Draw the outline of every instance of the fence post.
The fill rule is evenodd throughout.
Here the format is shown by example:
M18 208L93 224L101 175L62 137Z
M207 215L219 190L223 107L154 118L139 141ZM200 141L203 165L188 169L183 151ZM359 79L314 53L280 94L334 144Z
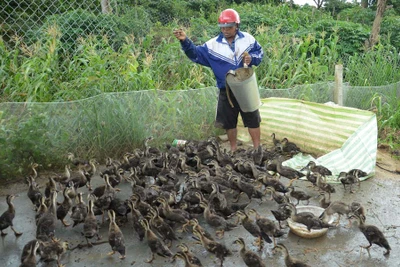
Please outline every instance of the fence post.
M335 65L335 76L334 95L334 102L339 105L342 106L343 106L343 65L341 64L337 64L339 65Z

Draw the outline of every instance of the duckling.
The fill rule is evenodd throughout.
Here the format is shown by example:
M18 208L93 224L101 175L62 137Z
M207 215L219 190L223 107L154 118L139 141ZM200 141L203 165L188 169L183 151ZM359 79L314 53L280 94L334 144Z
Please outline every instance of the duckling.
M21 258L21 265L20 263L19 267L36 267L36 257L37 251L39 247L39 242L36 240L34 240L25 245Z
M129 198L134 202L136 209L143 215L141 216L146 216L148 215L150 210L152 207L151 205L141 199L140 195L136 194L134 194Z
M285 262L286 267L311 267L311 266L297 259L292 258L290 255L288 250L284 244L278 243L273 249L273 251L279 250L283 251L285 258L284 260Z
M331 198L331 194L336 192L335 188L330 184L329 184L322 180L322 175L320 173L316 173L317 177L317 183L316 183L319 189L320 190L326 193L328 193L329 197L328 199L330 200Z
M183 224L188 222L191 217L189 213L187 211L179 209L174 209L170 207L170 206L165 199L165 198L160 197L156 199L161 205L162 206L161 213L165 218L171 221L181 223Z
M8 208L0 217L0 226L1 236L4 236L8 234L2 231L9 227L11 228L15 235L15 236L19 237L18 236L22 235L22 232L17 232L14 228L13 224L13 220L15 216L15 208L13 202L12 204L13 199L17 196L10 194L12 195L7 195L6 200L8 207Z
M248 199L256 198L261 199L264 195L264 193L262 191L258 190L256 186L250 183L241 180L243 179L239 176L234 175L234 176L231 177L231 181L239 188L240 192L240 193L235 201L236 202L238 202L241 194L243 194L243 193L247 195Z
M140 221L140 222L145 229L145 234L147 241L149 248L150 246L151 252L151 258L145 261L145 262L150 263L154 260L154 254L158 254L159 256L166 257L171 257L173 254L160 238L151 230L148 221L144 219Z
M165 222L163 218L159 216L159 214L158 209L153 209L153 207L150 211L150 213L151 217L149 222L152 227L157 230L157 231L162 238L165 243L167 239L170 243L174 240L177 240L177 236L176 236L175 232L169 224Z
M47 184L46 182L44 193L46 198L49 199L50 199L51 193L55 191L57 191L58 193L57 186L56 182L53 177L49 177L48 180Z
M297 205L301 202L299 201L307 201L307 206L309 203L311 197L313 197L309 195L303 191L299 191L298 189L297 192L293 186L289 186L289 195L297 200L297 203L294 205Z
M241 247L240 251L240 255L246 265L246 266L253 267L266 267L265 263L263 263L261 257L255 253L250 250L247 250L246 247L245 243L243 238L240 237L234 241L234 244L239 244Z
M69 212L72 206L72 201L69 196L68 193L70 189L67 186L65 189L64 187L63 194L64 200L61 205L58 206L56 212L57 219L61 220L62 224L66 227L67 227L71 224L69 224L65 222L65 218Z
M365 221L366 217L365 214L365 210L364 208L360 203L356 202L352 202L350 206L351 209L354 215L358 216Z
M99 241L101 238L101 236L99 236L99 229L97 221L93 211L93 208L94 204L93 199L89 199L88 204L88 212L84 221L83 230L82 234L85 238L87 242L88 247L92 247L94 245L88 240L96 236Z
M306 168L308 168L314 173L318 173L325 177L326 176L331 176L332 174L331 170L330 170L326 167L322 165L318 165L313 161L309 161L309 162L306 166Z
M291 219L295 222L302 224L306 226L308 231L310 232L312 228L313 229L319 229L332 227L333 226L329 224L320 219L312 213L310 212L304 212L298 213L296 208L293 204L289 203L288 206L292 211L291 214Z
M71 212L72 210L71 216L70 216L74 223L73 223L72 227L74 227L79 224L84 222L88 211L88 207L87 206L83 200L83 193L81 192L79 192L77 196L77 203L72 207Z
M51 194L50 198L51 200L50 205L47 210L39 219L37 223L36 238L40 239L45 238L51 238L55 236L55 232L57 219L56 214L56 205L57 193L58 192L54 191Z
M132 219L133 227L135 231L138 235L140 241L142 241L145 236L145 229L140 222L144 218L138 209L137 209L135 204L134 201L130 200L129 200L128 204L131 210Z
M387 240L384 235L376 226L372 225L367 225L362 217L353 214L352 218L356 218L358 220L359 226L358 226L360 230L364 235L370 244L367 246L361 246L362 248L366 248L369 254L369 248L374 244L375 244L386 249L386 252L383 254L386 256L390 254L391 248Z
M256 223L259 227L262 232L266 235L268 235L270 242L266 242L271 243L271 237L274 245L276 244L275 238L280 237L284 235L284 232L279 229L278 228L274 222L269 219L265 217L262 217L255 209L251 209L247 212L250 214L255 214L256 218Z
M199 243L209 252L215 254L218 259L220 259L220 266L222 267L225 257L232 255L232 253L226 246L221 243L206 238L203 233L200 232L195 229L193 233L200 241Z
M291 210L287 208L287 207L286 203L281 203L283 204L280 204L277 210L271 210L271 212L276 220L277 220L279 225L279 229L282 229L281 221L286 221L291 215Z
M106 212L106 210L108 210L112 201L115 197L115 189L110 185L109 181L109 177L106 173L106 175L104 175L105 185L105 190L103 195L95 200L94 204L96 207L97 208L101 210L102 218L102 223L104 223L104 216Z
M282 150L282 151L290 154L291 155L297 154L297 153L301 152L300 148L294 143L289 141L286 137L281 140Z
M281 142L278 138L277 140L275 133L272 133L271 135L273 144L275 148L280 147L278 148L282 148L281 146Z
M348 171L347 174L352 175L353 175L359 178L368 176L369 175L365 172L359 169L352 169Z
M275 202L279 204L288 203L290 202L289 198L286 195L277 193L273 186L268 186L265 188L265 192L271 192L271 196L270 200L274 200Z
M263 243L261 238L263 238L266 242L271 243L272 243L272 241L267 234L262 231L258 225L255 220L251 219L246 213L241 211L237 211L236 214L241 220L241 223L244 228L252 235L257 238L257 242L256 243L259 247L259 251L261 251L263 247Z
M356 175L350 174L349 173L342 171L344 172L340 172L339 177L338 175L337 180L341 182L344 188L345 191L346 189L346 185L350 185L350 193L354 193L354 191L352 189L352 185L356 183L358 183L359 188L360 186L360 181L357 175L358 175L358 172L354 172L355 174Z
M223 237L224 233L226 230L230 230L236 227L238 227L234 224L229 222L222 217L213 212L212 211L210 205L204 201L200 201L200 207L204 208L203 217L204 215L205 220L209 225L217 228L218 229L216 232L217 236L221 238Z
M192 231L196 230L202 233L207 239L214 240L214 238L211 233L210 233L201 226L196 218L194 218L192 219L182 227L185 232L186 230L186 226L188 225L192 226Z
M319 218L321 219L325 219L327 217L325 216L330 216L334 214L338 214L338 219L336 223L336 226L340 223L340 219L341 215L348 215L352 212L351 207L347 204L343 202L339 201L334 201L323 211ZM350 226L350 222L349 220L349 224L348 228Z
M212 187L213 191L210 194L208 200L211 205L218 211L222 211L226 209L228 205L227 199L226 199L225 195L221 193L220 188L218 184L214 182L213 184L212 182Z
M184 243L181 243L176 246L182 251L180 253L184 254L185 259L186 263L186 267L189 266L195 267L196 266L202 266L202 264L199 258L191 252L188 246ZM190 265L191 264L193 265Z
M40 198L42 197L42 193L40 191L37 186L37 184L33 176L28 176L26 179L28 183L29 186L27 194L28 197L31 201L34 206L34 210L36 210L39 208L40 204Z
M259 176L258 181L261 181L266 187L270 186L274 188L276 192L279 192L285 194L288 192L288 188L278 179L271 177L270 177L266 174Z
M111 255L115 254L117 251L120 255L119 259L124 259L125 257L125 243L124 236L122 232L118 226L115 221L115 212L112 210L108 210L108 214L110 221L108 235L108 240L112 250L113 251L108 254Z
M316 197L320 198L322 195L322 197L319 201L320 208L321 207L325 209L331 204L331 201L326 198L325 192L322 192Z
M46 204L46 199L43 195L40 199L40 205L37 211L36 210L35 219L36 225L37 225L39 220L42 216L48 209L47 205Z
M61 256L69 249L69 245L68 242L61 242L60 239L57 239L53 237L49 240L44 241L40 242L40 247L39 247L41 260L45 262L50 262L56 260L57 262L57 267L61 267L65 266L61 263Z
M306 176L301 172L288 166L282 166L283 158L281 155L280 157L273 160L274 161L271 161L276 163L276 168L277 172L280 175L289 179L292 180L289 184L289 186L296 180L304 176Z
M82 159L76 158L74 154L72 152L68 152L67 155L67 159L68 159L70 163L79 168L81 167L81 168L88 165L89 163L86 159Z

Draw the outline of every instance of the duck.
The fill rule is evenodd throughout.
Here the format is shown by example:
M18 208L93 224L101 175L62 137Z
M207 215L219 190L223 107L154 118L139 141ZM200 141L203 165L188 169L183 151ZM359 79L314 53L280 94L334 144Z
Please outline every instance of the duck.
M200 264L202 263L198 264L190 262L190 260L187 254L188 253L180 252L176 252L173 256L173 261L176 261L177 258L182 259L184 261L185 265L185 267L199 267L204 265Z
M246 245L243 238L240 237L232 243L240 245L241 249L240 250L240 255L247 267L266 267L266 264L262 261L261 257L252 251L251 250L247 250Z
M265 217L263 217L254 209L250 209L248 212L249 216L251 214L255 214L256 219L256 223L259 227L262 232L266 235L268 235L270 242L266 241L271 244L271 238L274 245L276 244L275 238L280 237L284 235L284 232L279 229L274 222L269 219Z
M143 240L145 236L145 229L141 223L139 222L144 219L143 215L140 212L136 207L135 203L133 200L129 200L128 203L129 206L131 210L132 222L133 228L138 235L139 239L139 241L143 241Z
M293 221L306 226L308 231L310 232L312 228L313 229L319 229L332 227L333 226L325 222L321 219L314 215L313 213L309 212L304 212L298 213L296 207L291 203L287 203L288 206L291 210L291 218Z
M275 247L274 246L273 251L278 251L276 250L283 251L284 255L284 259L286 267L311 267L311 266L300 260L294 258L290 256L289 251L286 246L281 243L277 243Z
M351 211L352 209L353 214L359 216L365 221L366 217L365 208L358 202L352 202L350 205Z
M173 240L177 240L178 239L175 233L175 232L169 224L165 222L163 218L159 215L158 209L156 209L152 208L150 211L150 215L151 217L149 221L150 224L152 228L156 230L162 238L165 243L167 240L171 243ZM170 243L168 246L170 247Z
M104 175L105 187L104 194L100 197L96 199L94 203L95 207L99 209L102 212L99 214L102 214L102 223L104 223L104 215L106 214L106 210L108 210L112 201L115 197L116 190L111 186L109 181L109 177L106 173L106 175Z
M279 175L287 178L291 180L292 180L289 184L289 186L296 180L300 178L305 176L306 175L301 172L288 166L283 166L282 164L283 160L284 160L282 156L281 156L271 161L276 163L276 170Z
M64 253L69 249L69 243L65 241L62 241L59 239L53 237L40 242L40 248L39 246L40 256L40 260L46 262L57 261L57 267L61 267L65 266L61 263L61 258Z
M232 255L232 252L223 244L216 241L211 240L205 237L203 233L198 231L194 228L193 233L200 241L198 243L202 245L207 251L216 255L216 256L220 261L220 266L222 267L225 257Z
M139 194L132 194L132 196L130 198L131 202L132 200L134 204L136 209L140 212L142 216L146 216L149 214L150 210L152 207L151 205L144 201L142 199Z
M339 217L338 218L335 225L337 226L340 222L340 219L341 215L346 215L348 216L352 211L351 206L341 201L334 201L325 209L319 217L321 219L325 220L326 217L334 214L338 214ZM349 222L349 227L350 225L350 220Z
M384 253L385 256L388 256L390 254L391 248L386 238L382 232L379 228L373 225L365 224L365 220L360 216L356 215L352 215L351 218L356 218L358 221L358 226L360 230L364 235L370 244L367 246L362 246L360 247L365 248L369 251L370 247L374 244L375 244L386 249Z
M34 267L38 266L35 264L37 263L36 258L37 252L39 248L39 244L40 245L38 240L34 240L32 241L27 243L24 248L23 251L21 258L21 265L20 263L19 267Z
M268 186L265 188L265 192L271 192L271 196L270 200L274 200L277 204L289 203L290 201L288 197L284 194L281 194L277 193L273 186Z
M331 201L326 198L326 196L325 192L320 192L320 194L316 197L319 198L320 198L319 203L320 207L324 209L326 209L331 203Z
M200 266L198 267L202 266L202 264L199 258L191 252L187 244L182 242L176 246L182 251L180 253L184 254L186 265L185 267L192 266L190 267ZM190 265L191 264L193 265Z
M161 205L161 211L160 213L167 219L171 221L184 224L188 222L191 218L191 216L187 211L177 208L171 208L169 204L167 202L165 198L161 197L160 197L156 199Z
M39 220L42 216L48 209L47 205L46 204L46 199L43 195L40 199L40 205L36 212L35 217L35 221L37 226Z
M211 226L217 228L216 235L220 238L224 237L224 232L228 230L232 230L232 229L237 227L238 226L234 224L229 222L224 218L213 212L209 204L210 203L208 203L204 201L200 201L200 207L204 208L203 215L206 222Z
M57 184L54 178L53 177L49 177L47 182L45 186L44 194L47 199L50 199L51 193L55 191L57 191L58 193Z
M289 155L294 155L302 151L300 149L295 143L289 141L286 137L281 140L282 150L282 151L291 154Z
M0 226L1 236L4 236L8 234L4 232L3 231L9 227L10 227L16 237L21 236L23 232L19 232L15 230L13 224L13 219L14 221L16 211L13 203L13 199L17 196L15 195L11 194L6 196L6 202L9 208L5 211L3 213L0 217Z
M279 148L282 149L282 145L280 140L276 138L276 134L274 133L271 134L273 144L275 148Z
M83 193L81 192L79 192L77 196L77 202L71 209L71 216L70 216L73 221L73 223L72 227L74 227L79 224L84 222L87 214L88 212L88 208L86 204L83 200Z
M33 176L28 176L26 179L28 183L29 188L28 189L27 195L28 197L31 201L34 207L34 210L36 210L39 208L40 204L40 199L42 196L42 194L38 188L37 184Z
M67 154L67 158L70 164L72 164L77 167L80 168L84 167L88 165L89 165L89 161L85 159L76 158L74 154L75 153L69 152Z
M193 226L192 227L192 233L195 229L196 230L200 232L203 233L203 234L206 238L210 240L214 240L214 238L212 234L205 229L200 225L198 220L196 218L192 218L192 219L182 227L185 232L186 230L187 225Z
M282 229L281 221L286 221L291 215L291 210L287 208L287 207L286 203L283 203L278 206L278 209L274 210L271 210L271 212L276 220L278 221L279 229Z
M72 206L72 201L68 194L68 193L70 189L67 186L65 189L64 187L63 194L64 200L57 208L56 213L57 219L61 220L62 224L66 227L70 226L70 224L65 222L65 218L68 214Z
M85 238L87 242L88 247L92 247L94 245L88 240L96 236L99 241L102 238L99 234L99 228L98 223L93 211L94 204L93 199L89 199L88 204L88 212L84 221L83 230L82 234Z
M250 199L256 198L261 199L264 195L265 194L254 185L248 182L243 181L241 177L237 175L233 175L231 178L231 180L236 186L240 191L240 193L235 201L236 202L238 202L240 197L242 194L246 194L249 200Z
M117 251L120 255L119 259L123 259L126 257L125 254L126 250L125 243L124 235L115 221L116 217L114 210L109 210L108 213L109 219L110 221L108 235L108 241L110 245L112 250L108 255L112 255L116 253Z
M172 257L173 255L169 248L164 243L150 228L149 221L148 223L147 219L142 219L140 222L144 228L145 230L145 235L147 242L147 243L151 250L151 258L145 261L145 262L150 263L154 260L154 254L156 254L163 257Z
M37 239L47 238L51 238L55 236L56 222L57 222L56 211L57 206L56 205L57 193L58 192L55 191L51 192L50 200L50 204L47 210L39 219L37 223L36 236Z
M305 205L308 205L310 200L312 197L312 196L303 191L297 190L292 186L289 186L289 193L290 197L291 197L297 200L297 203L294 205L297 205L301 202L299 201L307 201L307 204Z
M268 243L272 243L272 241L267 234L262 231L261 230L259 226L256 222L256 221L249 217L246 213L241 211L237 211L235 216L238 216L241 221L242 226L253 236L257 238L256 245L258 246L259 250L260 251L261 251L263 247L263 243L262 239L263 239Z
M360 181L357 172L353 172L356 174L350 174L346 172L342 171L341 173L340 171L338 178L337 176L337 180L341 182L345 191L346 191L346 185L349 185L350 187L350 193L354 193L354 191L352 189L352 185L356 183L358 183L358 187L360 187Z
M318 173L325 177L327 176L331 176L332 174L331 170L330 170L326 167L322 165L317 165L316 162L313 161L309 161L305 168L309 168L311 172L316 173Z
M270 186L274 188L276 192L279 192L285 194L289 191L288 190L287 186L283 184L280 180L273 177L270 177L270 175L265 174L260 176L259 175L258 181L262 182L266 187Z
M320 173L316 173L317 177L317 182L316 182L318 189L326 193L328 193L328 199L330 202L331 196L331 194L336 192L335 188L330 184L329 184L322 180L322 175Z
M366 172L361 170L362 169L352 169L348 171L347 174L357 176L359 178L368 176L368 172L367 174Z

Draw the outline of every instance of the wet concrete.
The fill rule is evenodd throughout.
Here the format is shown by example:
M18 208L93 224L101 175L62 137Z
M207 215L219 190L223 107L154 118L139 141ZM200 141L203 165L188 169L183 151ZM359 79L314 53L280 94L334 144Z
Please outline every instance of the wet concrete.
M327 235L316 239L305 239L297 236L285 229L287 234L283 237L277 239L289 248L291 256L303 260L312 266L400 266L399 239L400 216L399 211L400 201L399 176L378 170L376 176L361 183L361 188L354 187L355 193L344 192L340 184L335 185L337 192L332 195L332 201L339 200L349 203L356 201L360 202L366 209L367 223L375 225L383 231L392 249L390 256L383 256L384 249L374 245L370 250L370 257L365 249L361 251L360 245L368 245L367 240L359 230L355 221L350 228L346 228L347 220L342 218L338 227L329 229ZM77 249L73 251L67 251L63 256L61 262L67 266L81 267L106 266L185 266L181 260L171 264L169 259L156 256L152 264L143 262L150 257L150 250L145 241L140 242L129 223L121 227L125 236L127 256L124 260L120 260L117 254L111 256L107 255L111 250L108 243L89 248ZM20 194L14 201L16 208L15 229L24 233L17 239L9 228L5 230L9 235L0 238L0 266L19 266L22 248L29 241L35 238L35 224L34 219L35 213L26 194L27 186L9 193ZM249 250L258 251L253 244L254 238L240 225L235 229L225 233L225 237L219 241L227 245L234 254L226 259L224 266L245 266L239 254L239 246L231 244L238 237L243 237ZM184 242L188 244L193 252L200 258L204 266L218 266L219 262L214 255L207 252L202 246L195 243L190 234L182 233L180 241L174 241L172 248L173 253L177 251L176 245L180 242ZM68 241L71 247L81 243L85 243L85 239L81 236L82 224L72 228L65 228L59 220L57 223L56 236L62 240ZM267 266L284 266L283 256L280 252L272 254L272 244L266 244L264 249L260 254ZM261 202L255 201L248 207L257 209L260 214L274 220L270 210L277 207L276 203L269 201ZM312 195L317 195L316 189L308 188L308 182L298 181L294 185ZM119 197L123 199L131 193L129 184L121 183ZM101 226L101 233L103 240L107 240L108 226L107 222ZM0 213L7 209L5 201L0 202ZM212 228L208 227L201 216L199 220L204 227L212 232ZM38 266L57 266L53 263L38 263ZM102 180L97 176L94 180L94 185L101 184ZM318 200L313 198L309 205L318 205ZM58 200L63 201L60 195ZM85 187L82 192L87 192ZM0 197L5 200L5 195ZM72 221L67 217L68 222Z

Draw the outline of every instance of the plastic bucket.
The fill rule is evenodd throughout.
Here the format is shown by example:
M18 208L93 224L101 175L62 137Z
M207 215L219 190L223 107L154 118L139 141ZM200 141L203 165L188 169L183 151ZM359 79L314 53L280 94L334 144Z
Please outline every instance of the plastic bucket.
M226 82L229 88L234 95L240 107L243 112L252 112L256 110L260 107L261 103L257 82L254 70L251 68L240 68L238 69L229 71L226 76Z

